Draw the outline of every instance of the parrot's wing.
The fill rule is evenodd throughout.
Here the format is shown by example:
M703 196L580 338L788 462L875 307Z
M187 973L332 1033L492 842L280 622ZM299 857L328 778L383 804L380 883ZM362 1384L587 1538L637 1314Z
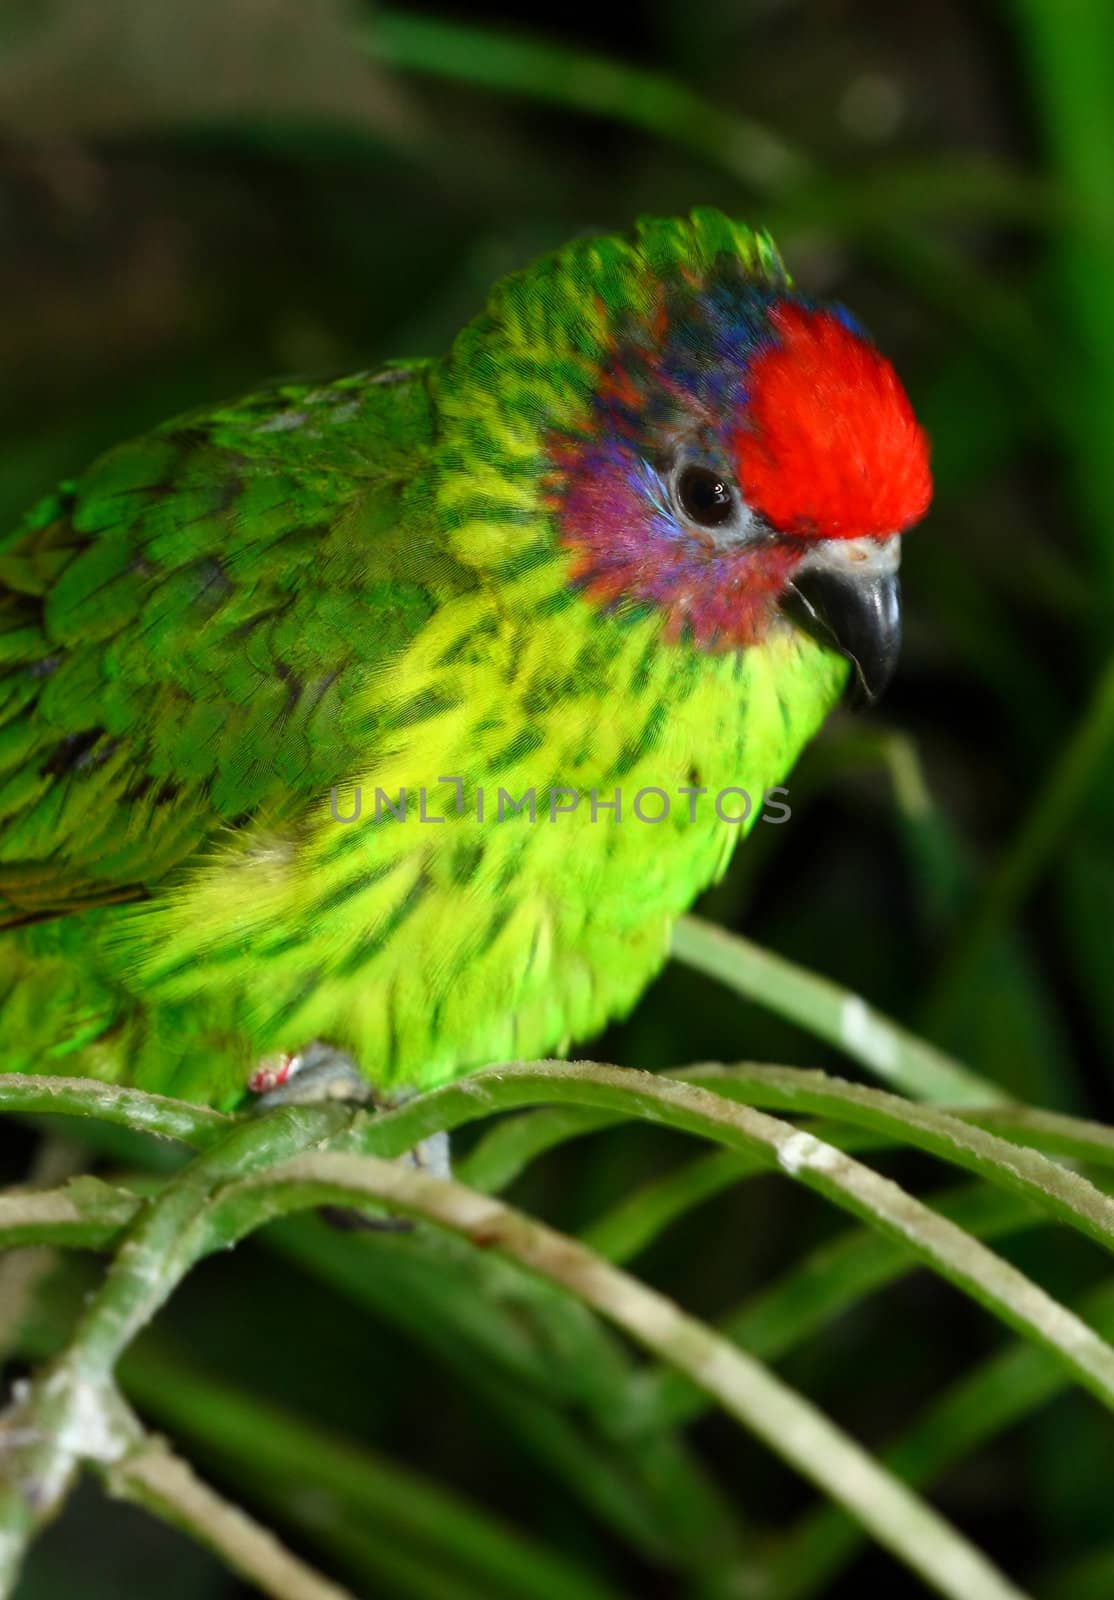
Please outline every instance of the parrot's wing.
M350 714L356 695L382 675L438 606L472 581L428 530L420 498L421 470L432 436L432 412L421 365L314 386L286 386L217 411L187 416L110 453L42 504L0 546L0 926L141 896L210 837L254 819L288 816L365 766L367 730L355 731Z

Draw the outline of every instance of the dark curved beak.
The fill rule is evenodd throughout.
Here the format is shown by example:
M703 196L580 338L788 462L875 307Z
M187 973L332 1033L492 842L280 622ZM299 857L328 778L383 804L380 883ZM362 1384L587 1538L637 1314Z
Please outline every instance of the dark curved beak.
M848 691L852 705L870 706L877 702L892 677L900 653L901 635L900 583L896 573L854 575L830 570L801 571L793 580L782 603L782 609L811 636L845 655L856 669Z

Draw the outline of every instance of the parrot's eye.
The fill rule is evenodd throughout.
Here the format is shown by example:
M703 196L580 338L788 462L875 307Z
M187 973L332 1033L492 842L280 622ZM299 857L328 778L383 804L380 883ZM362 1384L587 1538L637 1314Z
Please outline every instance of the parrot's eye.
M735 494L725 478L709 467L689 465L682 470L677 480L676 492L682 510L694 522L703 527L718 527L732 517L735 507Z

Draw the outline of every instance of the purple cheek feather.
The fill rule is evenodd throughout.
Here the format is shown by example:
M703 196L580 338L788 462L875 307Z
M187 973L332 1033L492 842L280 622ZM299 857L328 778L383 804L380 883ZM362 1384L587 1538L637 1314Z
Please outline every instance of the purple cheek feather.
M662 615L667 639L687 638L702 650L721 651L753 645L763 638L810 538L888 537L920 520L931 498L928 446L893 370L842 308L819 307L794 294L745 283L727 269L694 294L668 296L617 338L600 369L581 432L555 433L549 441L551 503L560 540L571 553L571 578L589 599L613 612L651 606ZM742 502L784 537L747 537L747 528L709 532L680 512L648 457L677 437L715 442L714 454L728 463Z
M720 651L753 645L764 636L797 558L796 552L770 543L729 547L679 521L661 476L624 439L564 441L552 451L559 478L553 499L560 537L573 554L572 579L591 600L612 611L649 605L664 615L667 639L687 637L701 650Z
M723 420L746 413L748 358L772 343L766 316L767 294L740 294L735 282L663 317L648 346L641 330L632 347L618 346L600 378L589 426L582 434L562 434L550 440L554 508L560 540L572 553L571 578L588 598L612 612L651 606L663 616L666 639L688 638L701 651L723 651L755 645L766 633L799 555L788 546L765 540L730 543L683 520L659 474L645 458L643 439L680 422L687 434L722 435Z

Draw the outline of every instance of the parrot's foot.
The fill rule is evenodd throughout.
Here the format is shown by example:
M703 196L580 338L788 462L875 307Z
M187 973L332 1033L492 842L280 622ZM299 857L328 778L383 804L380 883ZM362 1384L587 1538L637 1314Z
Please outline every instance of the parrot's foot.
M412 1097L406 1090L378 1098L349 1055L323 1042L315 1040L299 1052L263 1058L251 1076L247 1087L259 1097L257 1108L261 1113L282 1105L314 1103L334 1099L373 1105L377 1110L388 1110ZM407 1166L446 1180L452 1177L449 1133L441 1130L427 1137L397 1159ZM322 1215L339 1228L369 1228L378 1231L409 1231L415 1224L404 1218L371 1219L341 1207L322 1207Z
M408 1165L431 1176L448 1180L452 1177L450 1145L450 1136L447 1130L440 1130L421 1141L410 1151L400 1159Z
M267 1110L281 1104L307 1104L333 1099L362 1103L373 1099L371 1087L348 1054L320 1041L314 1041L295 1054L282 1054L264 1058L248 1080L249 1089L260 1096L258 1109Z

